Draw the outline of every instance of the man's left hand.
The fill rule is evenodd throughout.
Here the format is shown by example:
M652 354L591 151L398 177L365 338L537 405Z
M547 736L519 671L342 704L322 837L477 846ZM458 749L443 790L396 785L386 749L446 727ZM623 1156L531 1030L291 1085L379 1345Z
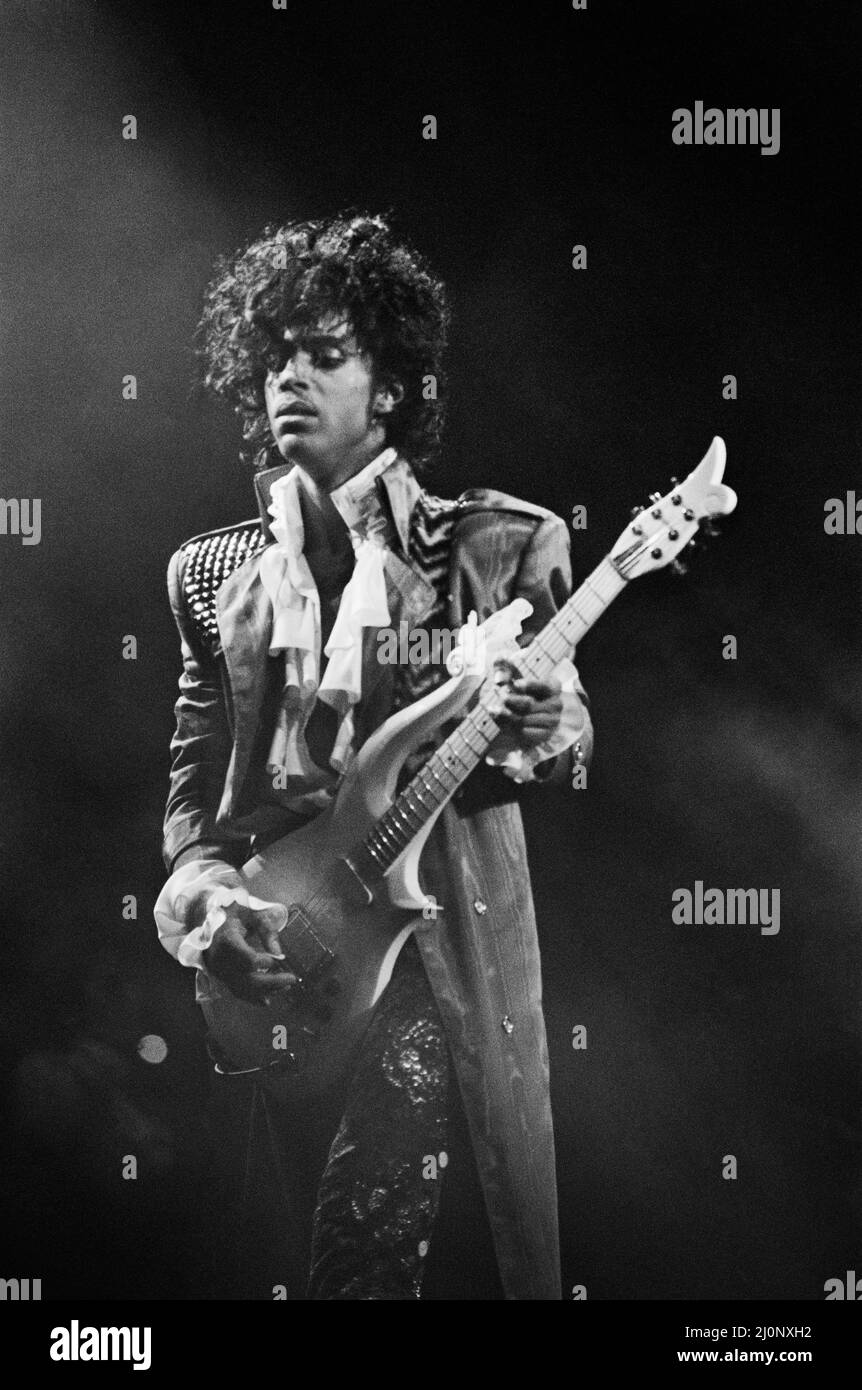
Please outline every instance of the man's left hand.
M501 729L501 738L492 746L497 750L504 743L526 749L545 743L559 728L563 711L561 681L552 676L543 681L521 677L513 678L506 689L500 691L504 706L503 712L495 718Z

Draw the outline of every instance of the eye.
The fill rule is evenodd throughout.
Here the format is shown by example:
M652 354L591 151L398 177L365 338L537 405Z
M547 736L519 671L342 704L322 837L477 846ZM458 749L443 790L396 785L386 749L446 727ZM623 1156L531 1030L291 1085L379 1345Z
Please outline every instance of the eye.
M313 366L325 370L332 370L343 364L346 360L346 356L343 351L335 347L329 346L317 349L313 349L310 355Z

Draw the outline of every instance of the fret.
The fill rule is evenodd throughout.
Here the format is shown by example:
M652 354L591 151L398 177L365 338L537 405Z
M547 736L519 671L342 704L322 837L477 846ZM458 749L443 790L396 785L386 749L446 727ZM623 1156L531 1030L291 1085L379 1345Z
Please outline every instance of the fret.
M414 831L418 830L424 822L422 817L410 807L403 793L395 802L393 808L393 812L397 808ZM410 818L412 813L418 823L414 825Z
M528 647L522 649L517 663L528 670L532 667L539 667L554 659L552 653L546 645L547 639L553 640L554 635L547 628L541 636L536 638Z
M481 757L484 748L477 748L472 744L467 736L467 727L474 728L472 722L468 727L465 720L465 726L462 726L461 735L468 748L478 757ZM474 731L478 734L478 729Z
M584 581L582 588L589 588L600 605L600 609L604 607L607 601L591 583L591 576Z
M457 735L456 733L452 737L453 741L452 750L455 757L469 772L477 765L475 761L471 762L465 761L457 750L454 745L454 740Z
M372 842L377 837L374 831L370 836L366 838L365 847L375 862L384 873L387 866L385 854L377 844Z
M377 834L383 843L384 849L387 853L391 850L388 841L390 832L385 822L386 819L384 815L377 823Z
M394 816L395 807L393 805L383 818L386 820L388 830L395 842L403 848L402 841L407 844L412 833L408 827L406 831L404 825L399 825Z
M435 794L433 787L428 784L424 777L424 772L428 770L427 766L419 775L419 779L421 780L423 786L435 802L435 807L440 804Z
M377 854L382 860L386 860L389 851L384 838L380 831L379 823L374 833L375 841L375 846Z
M428 763L428 769L434 777L447 793L455 788L448 787L444 778L439 775L436 769L432 764L434 760ZM444 773L446 770L444 766Z
M395 807L393 804L381 819L381 825L385 827L387 832L397 843L404 834L404 827L398 824L394 817Z

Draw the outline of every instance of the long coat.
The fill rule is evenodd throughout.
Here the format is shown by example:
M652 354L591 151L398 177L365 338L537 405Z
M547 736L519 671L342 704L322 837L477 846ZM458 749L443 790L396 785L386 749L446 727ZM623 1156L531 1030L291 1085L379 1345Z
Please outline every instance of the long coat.
M415 936L445 1027L471 1136L505 1296L510 1299L561 1299L554 1141L549 1095L549 1062L541 999L541 966L517 783L484 764L476 769L438 819L422 858L423 885L445 909L435 921L421 921ZM181 860L212 854L240 865L266 826L254 804L250 774L272 662L267 658L272 611L260 579L260 551L270 538L258 523L247 523L188 541L170 561L169 589L184 654L164 848L169 871ZM433 499L437 513L451 520L445 605L450 629L459 627L474 608L480 621L520 595L534 606L525 624L526 641L542 628L571 593L568 529L562 520L549 511L493 490L473 488L451 503ZM427 579L421 547L410 547L410 524L398 517L402 554L387 550L385 572L392 628L404 619L417 628L439 603L439 590ZM371 661L355 724L359 745L394 708L393 666ZM555 781L570 756L562 754Z

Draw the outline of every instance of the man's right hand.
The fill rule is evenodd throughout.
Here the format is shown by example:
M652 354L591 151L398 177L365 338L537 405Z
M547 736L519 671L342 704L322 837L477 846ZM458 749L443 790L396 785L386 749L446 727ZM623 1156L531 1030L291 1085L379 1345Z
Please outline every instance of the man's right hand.
M226 919L216 930L209 946L203 953L203 961L207 970L227 986L236 997L261 1005L269 1004L271 995L296 985L298 976L281 967L284 960L279 941L279 932L272 926L271 915L261 910L232 903L225 909Z

